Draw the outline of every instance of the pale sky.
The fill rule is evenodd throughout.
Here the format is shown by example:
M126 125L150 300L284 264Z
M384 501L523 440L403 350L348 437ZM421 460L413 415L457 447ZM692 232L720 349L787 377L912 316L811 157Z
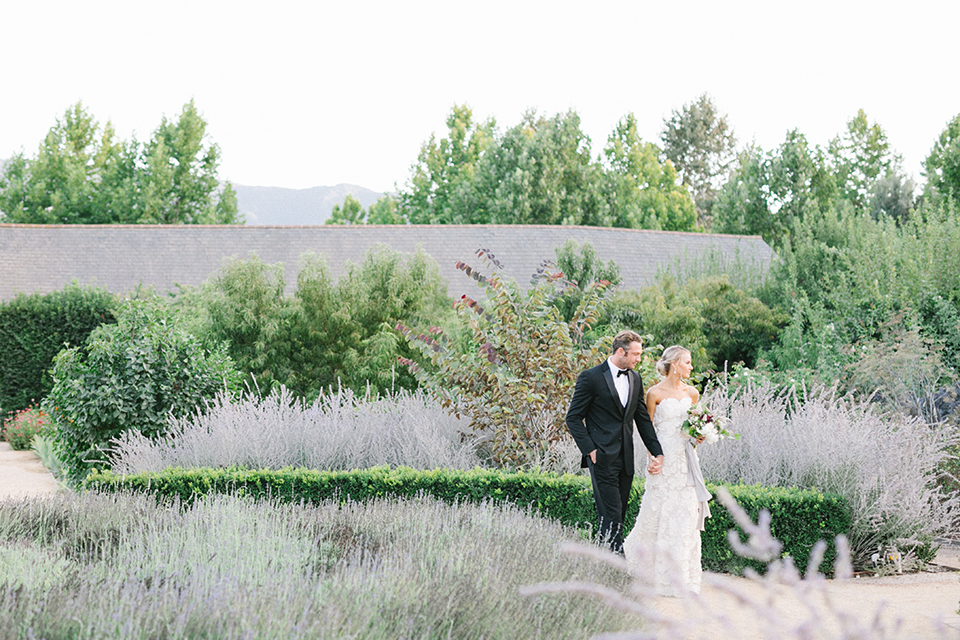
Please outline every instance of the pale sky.
M955 0L870 1L668 0L621 2L510 1L446 2L275 0L269 3L184 1L0 0L0 160L22 150L33 157L43 136L68 107L80 100L101 123L110 119L123 139L147 140L164 115L173 119L192 97L208 123L208 135L222 148L221 177L238 184L297 188L352 183L382 192L405 184L422 143L433 133L444 135L446 116L454 103L467 103L479 119L494 116L502 129L514 125L529 108L547 115L576 109L597 155L618 119L633 111L644 139L657 142L664 117L706 91L728 116L741 143L754 141L768 151L780 143L789 129L798 128L812 143L827 144L861 108L886 131L892 147L903 156L905 171L920 182L921 163L949 119L960 113L960 38L960 3Z

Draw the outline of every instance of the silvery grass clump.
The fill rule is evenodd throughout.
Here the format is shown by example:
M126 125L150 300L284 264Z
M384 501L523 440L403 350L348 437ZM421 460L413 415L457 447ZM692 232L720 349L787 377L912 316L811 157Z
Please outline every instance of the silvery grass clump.
M792 558L779 558L782 545L771 533L770 513L762 509L755 524L748 515L722 486L717 495L747 537L744 543L734 530L727 533L735 554L768 563L763 577L747 567L745 577L761 586L759 597L742 586L716 574L704 574L703 585L729 595L737 608L758 625L763 638L771 640L808 640L812 638L835 638L839 640L879 640L905 636L899 634L899 621L888 623L881 617L882 607L858 617L855 613L863 614L861 603L837 601L829 595L826 578L817 572L827 546L822 540L813 549L804 574L793 565ZM642 574L651 563L644 563L642 548L640 564L628 566L622 558L583 544L564 543L561 548L567 554L584 562L607 566L633 577L632 585L624 592L587 580L573 580L533 584L520 588L520 594L530 597L561 594L588 595L605 604L611 612L631 614L646 621L645 627L626 632L602 632L593 636L594 640L673 640L677 638L745 637L746 631L731 620L730 611L712 605L708 599L691 593L681 603L682 615L666 615L660 607L648 576ZM843 535L836 537L837 558L834 564L834 579L845 580L853 576L850 548L847 540ZM940 620L934 621L937 637L945 639L959 636Z
M190 468L242 466L253 468L307 467L312 469L347 470L384 465L429 469L440 468L469 469L483 465L473 439L462 434L467 424L449 414L425 393L404 391L384 397L358 395L347 389L323 394L310 405L295 397L284 388L261 399L252 394L237 399L221 394L195 415L171 420L166 437L152 440L133 430L115 441L111 460L114 471L127 474L162 470L171 466Z
M136 639L141 638L505 638L584 638L595 632L623 630L641 624L635 616L607 612L603 604L576 594L520 599L518 587L535 582L585 579L619 591L627 587L628 578L605 566L590 566L558 552L557 543L580 539L580 533L508 505L470 504L449 505L428 497L408 500L384 499L362 503L331 501L316 505L294 505L225 496L210 497L191 506L157 502L145 495L85 493L0 503L0 638Z
M960 527L960 495L947 495L937 486L938 470L960 438L955 428L927 423L919 418L882 412L868 400L838 394L835 388L817 386L807 390L778 390L766 384L750 385L736 389L721 386L708 392L702 402L718 413L731 417L730 430L742 434L739 440L728 439L697 449L706 480L719 483L812 488L845 496L852 507L851 547L855 564L864 567L874 553L884 554L893 545L902 552Z

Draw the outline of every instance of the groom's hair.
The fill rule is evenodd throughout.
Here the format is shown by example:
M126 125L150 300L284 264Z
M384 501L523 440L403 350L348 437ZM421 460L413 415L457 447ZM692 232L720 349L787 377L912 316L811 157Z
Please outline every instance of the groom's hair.
M614 338L612 346L612 353L616 353L621 347L626 352L631 344L635 342L642 344L642 337L636 332L629 330L623 330L617 334Z

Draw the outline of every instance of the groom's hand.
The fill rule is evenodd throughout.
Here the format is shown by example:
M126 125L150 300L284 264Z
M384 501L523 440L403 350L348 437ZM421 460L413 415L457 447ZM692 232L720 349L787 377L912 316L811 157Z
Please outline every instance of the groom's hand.
M662 467L663 461L663 456L661 455L655 458L651 459L647 469L649 474L656 475L660 473Z
M596 464L596 449L594 449L594 450L590 452L589 456L593 464Z

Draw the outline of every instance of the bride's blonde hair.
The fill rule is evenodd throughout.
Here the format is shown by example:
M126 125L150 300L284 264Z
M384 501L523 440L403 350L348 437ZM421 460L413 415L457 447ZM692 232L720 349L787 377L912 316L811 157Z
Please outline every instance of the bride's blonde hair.
M666 377L669 373L672 364L678 361L683 354L690 354L690 350L678 345L673 345L664 350L660 358L656 364L656 372L662 377Z

